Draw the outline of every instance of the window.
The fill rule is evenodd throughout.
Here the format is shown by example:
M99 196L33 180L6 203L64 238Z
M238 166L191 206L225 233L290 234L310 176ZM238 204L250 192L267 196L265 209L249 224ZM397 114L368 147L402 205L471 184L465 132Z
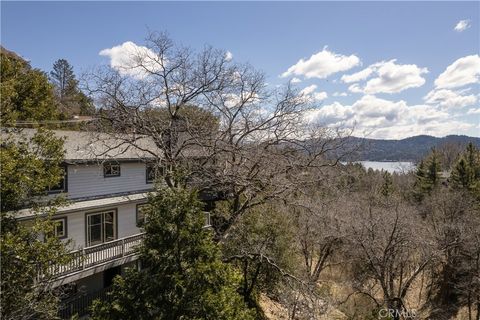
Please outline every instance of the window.
M91 246L102 243L110 241L115 240L117 236L117 219L115 209L110 211L87 214L86 217L87 231L86 229L87 237L87 246Z
M65 216L64 218L54 219L53 218L54 225L55 223L54 232L54 236L59 238L62 239L67 237L67 219Z
M146 166L146 182L147 184L152 183L156 180L155 179L165 174L165 170L164 167L158 166L154 163L147 163Z
M49 187L47 191L49 193L55 193L66 192L67 190L67 168L65 165L63 168L64 174L62 178L57 185Z
M136 211L136 224L138 228L143 227L146 222L146 218L149 206L149 205L145 203L143 204L137 204Z
M121 171L120 168L120 164L116 163L106 163L103 165L104 177L116 177L120 176Z
M208 228L211 227L211 219L210 212L204 212L205 216L205 219L204 228Z

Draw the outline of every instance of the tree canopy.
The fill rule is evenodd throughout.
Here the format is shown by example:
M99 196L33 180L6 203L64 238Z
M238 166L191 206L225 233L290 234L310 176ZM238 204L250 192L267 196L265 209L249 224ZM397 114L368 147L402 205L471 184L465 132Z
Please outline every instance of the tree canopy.
M1 121L2 125L11 125L18 121L31 121L52 120L57 119L58 115L53 87L48 81L46 74L38 69L32 68L29 63L14 53L1 47L0 52L1 63L0 64L2 80L0 85L1 101Z
M204 214L196 193L185 190L159 189L149 200L149 209L147 210L146 237L140 249L140 258L142 270L129 270L124 278L116 277L109 302L97 302L94 308L93 319L208 319L243 320L254 319L236 290L239 284L239 278L231 266L222 262L218 245L213 242L211 230L203 228Z

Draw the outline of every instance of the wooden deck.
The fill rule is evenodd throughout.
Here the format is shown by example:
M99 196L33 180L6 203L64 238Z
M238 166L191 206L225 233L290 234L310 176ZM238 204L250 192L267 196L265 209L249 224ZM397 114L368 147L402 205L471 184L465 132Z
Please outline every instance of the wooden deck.
M142 241L145 234L141 233L101 244L81 249L69 253L72 257L71 261L68 264L62 265L55 264L51 266L50 273L55 277L62 277L98 266L108 262L137 254L135 249Z

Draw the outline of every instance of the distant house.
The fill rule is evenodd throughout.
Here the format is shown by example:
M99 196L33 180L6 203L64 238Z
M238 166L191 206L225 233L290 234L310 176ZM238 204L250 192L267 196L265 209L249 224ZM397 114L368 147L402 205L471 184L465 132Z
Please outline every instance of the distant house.
M144 207L147 201L148 192L152 190L156 177L164 171L153 163L152 155L145 150L155 150L156 145L144 137L137 140L138 148L120 143L121 141L103 134L72 131L55 131L55 135L65 139L65 176L61 183L48 191L49 196L64 194L69 201L69 205L59 208L53 219L58 222L55 233L59 238L72 240L71 246L73 261L68 265L52 265L52 272L56 275L53 287L65 286L70 294L65 298L61 311L61 316L67 318L76 313L85 314L88 307L94 299L101 298L110 287L115 276L123 273L126 267L136 267L138 257L134 249L142 241L143 233L142 226L145 222ZM16 218L22 221L27 221L35 217L35 212L29 207L16 212ZM25 128L22 134L33 135L35 130Z

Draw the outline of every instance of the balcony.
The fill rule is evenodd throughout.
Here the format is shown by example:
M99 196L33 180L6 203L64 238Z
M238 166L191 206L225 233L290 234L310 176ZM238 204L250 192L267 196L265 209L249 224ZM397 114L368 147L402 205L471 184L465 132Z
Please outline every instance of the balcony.
M123 263L131 260L137 256L137 252L135 249L142 241L145 234L142 233L89 247L69 253L72 259L68 264L62 265L55 264L50 267L50 272L57 280L57 286L66 283L65 281L59 281L70 278L74 275L81 274L84 276L87 271L91 274L95 273L95 269L108 265L113 262L118 261ZM73 281L76 279L71 279L69 280Z

